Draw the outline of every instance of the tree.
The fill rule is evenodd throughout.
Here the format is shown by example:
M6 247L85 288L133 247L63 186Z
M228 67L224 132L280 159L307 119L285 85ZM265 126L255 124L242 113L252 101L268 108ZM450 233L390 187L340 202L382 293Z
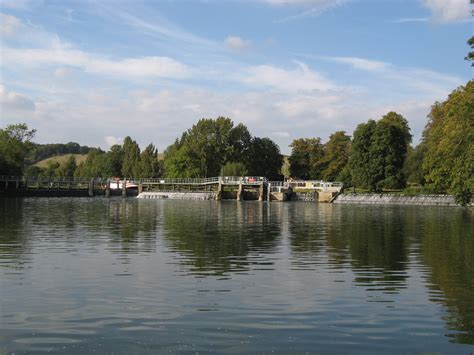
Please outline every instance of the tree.
M154 145L150 143L141 154L140 159L140 172L136 177L145 178L152 178L161 176L160 165L158 159L158 152Z
M313 179L321 179L323 167L321 164L321 160L324 155L324 147L319 138L301 138L293 141L291 145L292 151L289 160L290 165L289 170L292 177L306 180Z
M249 150L252 138L246 126L241 124L234 127L232 122L229 118L219 117L216 119L201 119L183 134L181 138L177 140L165 150L165 172L167 177L195 177L216 176L220 174L222 166L229 162L238 162L246 164L246 162L249 158Z
M407 120L401 115L394 112L390 112L377 122L371 142L370 151L372 173L377 181L376 186L377 191L384 189L399 189L405 187L405 178L403 172L403 167L406 157L408 147L411 141L411 135Z
M472 66L474 66L474 51L470 51L465 58L465 60L472 62L471 65ZM471 49L474 49L474 36L472 36L467 42Z
M124 139L123 148L122 175L129 178L136 176L140 174L140 149L137 143L128 136Z
M321 160L321 165L325 167L322 176L323 180L328 181L340 181L344 182L344 185L350 185L351 182L349 169L347 168L350 152L351 140L349 136L345 134L345 131L338 131L330 135L329 141L324 145L324 155Z
M105 159L106 154L101 150L97 148L92 148L87 155L85 161L79 164L75 172L75 176L84 177L110 177L106 168Z
M31 146L31 141L35 134L36 130L29 130L26 124L15 124L6 126L6 128L0 130L0 175L22 175L25 167L25 158Z
M247 170L244 164L240 162L227 162L222 168L221 175L224 176L246 176L247 174Z
M253 138L249 150L249 158L246 165L247 169L249 175L266 177L272 180L281 180L281 169L283 161L283 156L281 155L279 147L269 138L257 138Z
M109 150L106 154L105 161L107 176L112 177L120 177L122 173L122 164L124 157L124 152L122 146L118 144L111 146Z
M407 120L401 115L394 112L389 112L377 122L369 120L367 124L362 124L357 127L354 133L350 163L353 180L355 184L373 191L380 191L383 189L398 189L405 186L405 180L403 172L403 167L406 157L408 147L411 140L411 135Z
M462 204L468 204L471 200L474 193L474 81L470 80L465 86L459 87L450 94L446 101L434 104L429 115L429 119L423 134L423 140L426 145L426 152L423 162L423 169L427 185L439 193L447 192L453 194L457 201Z
M353 183L354 186L359 186L363 188L374 190L376 182L372 174L370 150L372 136L375 130L376 124L375 120L370 120L366 123L359 124L353 134L352 148L349 162L350 166Z
M45 169L44 169L42 173L42 177L53 178L58 176L60 165L58 161L54 161L51 160L47 161L47 165Z
M75 173L77 166L76 159L73 154L68 159L65 163L61 165L58 171L58 175L61 177L73 177Z
M403 167L404 175L408 183L420 185L424 185L425 181L422 167L424 155L426 154L426 145L422 142L415 147L416 148L409 147L407 152L407 156Z

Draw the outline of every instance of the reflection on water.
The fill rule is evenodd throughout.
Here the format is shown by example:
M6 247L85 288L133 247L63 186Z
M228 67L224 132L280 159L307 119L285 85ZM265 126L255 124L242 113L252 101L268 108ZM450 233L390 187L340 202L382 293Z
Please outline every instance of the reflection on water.
M280 203L152 200L84 198L52 198L48 199L0 199L0 352L80 352L125 353L195 351L258 352L276 350L289 352L308 351L336 352L359 351L376 353L417 351L468 352L474 349L474 217L469 209L397 206L360 206L305 203Z

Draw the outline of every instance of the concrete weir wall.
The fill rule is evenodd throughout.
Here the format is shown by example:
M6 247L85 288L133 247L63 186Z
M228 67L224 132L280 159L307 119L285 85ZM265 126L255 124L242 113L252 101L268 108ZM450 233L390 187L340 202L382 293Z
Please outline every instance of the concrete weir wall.
M215 192L142 192L136 197L142 199L164 199L185 200L215 200L217 193Z
M430 195L408 196L389 194L339 194L332 203L345 204L389 204L412 205L450 206L458 206L455 202L453 196L447 195Z

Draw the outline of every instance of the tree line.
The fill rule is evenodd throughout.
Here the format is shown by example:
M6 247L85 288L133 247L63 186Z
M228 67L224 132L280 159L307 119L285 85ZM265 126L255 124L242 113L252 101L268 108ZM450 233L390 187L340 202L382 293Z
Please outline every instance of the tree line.
M320 138L296 139L291 145L292 150L289 160L289 170L291 177L303 179L321 179L331 181L342 181L346 187L355 187L374 192L403 189L412 186L417 186L419 191L425 193L451 193L459 203L466 204L470 202L474 193L474 81L472 80L465 85L454 90L445 101L434 103L428 116L428 121L424 129L421 142L415 147L410 146L412 138L407 120L401 115L395 112L390 112L377 121L371 119L358 125L351 138L342 130L331 135L327 143L323 144Z
M142 150L132 138L126 137L122 145L113 145L107 152L97 148L88 148L86 160L78 164L72 155L64 163L50 162L45 169L33 165L27 166L34 146L32 140L36 130L29 130L25 124L12 125L0 130L0 175L35 175L53 177L124 177L128 178L163 177L205 177L223 175L244 175L265 176L272 180L280 180L285 177L294 179L340 181L346 186L376 192L403 189L414 185L426 193L449 193L454 195L458 202L465 204L470 201L474 192L474 80L464 85L454 90L445 101L433 103L420 143L415 147L411 146L412 138L407 120L399 113L389 112L378 120L371 119L358 125L350 137L343 130L331 134L327 142L323 143L320 138L300 138L293 141L287 162L288 168L282 169L284 158L277 144L270 139L252 136L247 127L241 123L235 125L230 118L201 119L177 139L165 150L163 159L159 159L156 147L151 143ZM84 149L77 144L68 144L75 149ZM45 145L50 148L57 145Z

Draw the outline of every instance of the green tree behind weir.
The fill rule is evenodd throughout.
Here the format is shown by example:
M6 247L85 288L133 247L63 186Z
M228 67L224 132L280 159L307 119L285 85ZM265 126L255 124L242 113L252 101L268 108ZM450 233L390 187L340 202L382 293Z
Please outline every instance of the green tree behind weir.
M282 163L282 158L278 146L268 138L253 138L245 125L241 124L234 127L233 121L225 117L219 117L215 119L202 119L182 134L181 138L177 140L166 149L164 163L166 176L171 178L184 177L207 177L220 175L224 166L228 163L238 163L243 164L248 174L271 177L279 176Z
M429 115L429 120L423 134L423 140L426 145L426 153L422 165L427 185L433 188L435 192L442 193L448 192L454 195L458 203L465 204L469 203L474 193L474 81L470 80L466 85L454 90L444 102L434 104Z
M411 135L407 120L400 114L394 112L390 112L377 122L370 120L366 123L360 125L355 129L350 162L354 184L373 191L380 191L384 189L399 189L405 187L405 180L403 170L403 166L405 161L408 148L411 141Z
M136 141L133 140L128 136L124 139L123 148L122 174L125 177L134 177L140 175L140 150L139 146Z

